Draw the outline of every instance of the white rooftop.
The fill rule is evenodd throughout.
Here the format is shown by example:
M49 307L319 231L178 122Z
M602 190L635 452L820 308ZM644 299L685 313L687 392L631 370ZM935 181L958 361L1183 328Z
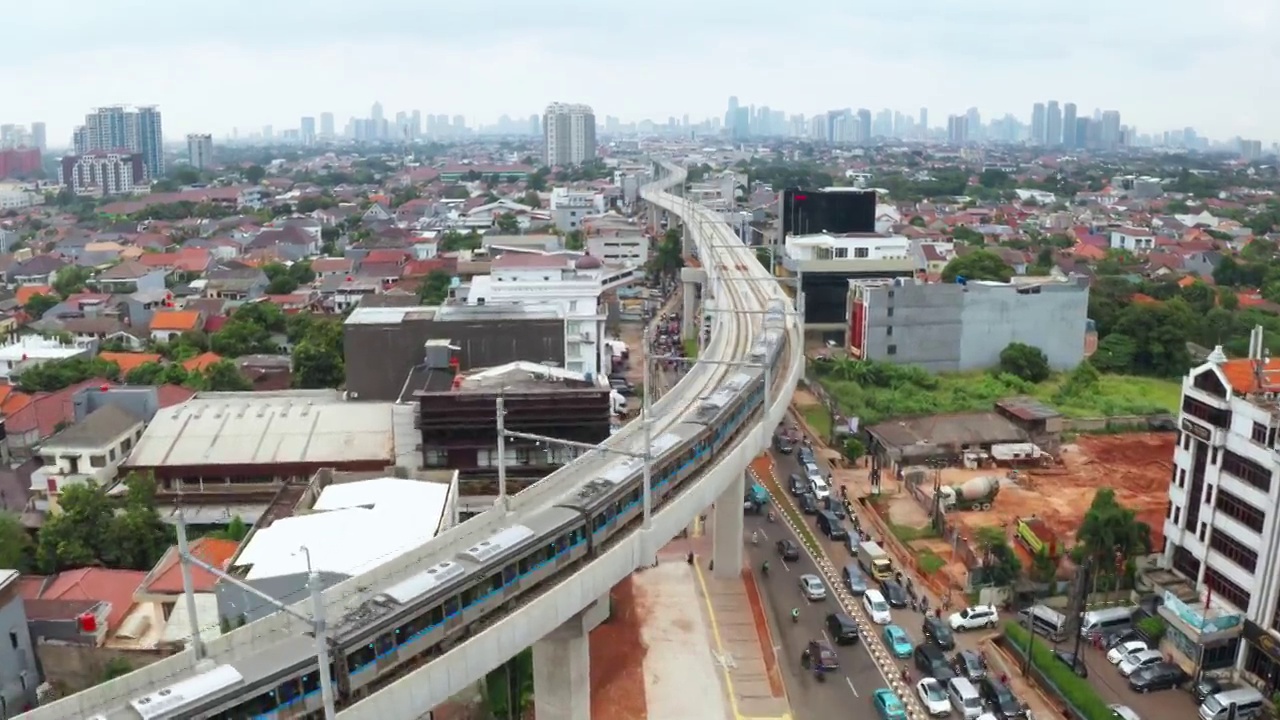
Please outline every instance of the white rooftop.
M307 547L314 568L321 572L355 576L419 546L435 536L445 518L450 486L446 484L388 477L333 485L325 487L310 513L281 519L254 533L235 560L236 566L251 566L245 579L252 580L307 572L307 554L299 550Z
M83 353L86 348L65 344L56 339L47 338L37 335L21 336L16 342L0 346L0 361L8 361L14 363L29 359L55 360L69 358Z
M354 461L384 459L389 463L394 454L391 403L345 401L337 391L199 393L185 403L159 411L147 427L126 465L133 467L278 464L283 463L342 463Z

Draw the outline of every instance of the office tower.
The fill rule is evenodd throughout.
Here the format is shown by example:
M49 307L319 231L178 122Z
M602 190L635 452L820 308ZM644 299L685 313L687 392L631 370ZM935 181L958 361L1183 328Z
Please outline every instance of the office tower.
M1074 147L1078 149L1083 149L1091 147L1090 137L1092 127L1097 126L1088 117L1078 117L1076 121Z
M32 143L36 149L40 150L42 153L47 150L47 145L46 124L43 122L33 122L31 125L31 133Z
M335 136L335 125L333 112L325 112L320 114L320 136L326 140L331 139Z
M413 110L410 119L410 135L411 139L416 140L422 135L422 115L420 110Z
M535 137L541 134L541 118L536 114L534 115L530 115L528 119L528 134Z
M928 117L928 109L923 107L919 111L919 116L918 123L921 129L927 132L929 126Z
M547 166L580 164L592 160L596 157L596 126L594 112L590 106L582 104L568 104L556 102L547 107L543 117L544 161Z
M1101 119L1101 127L1100 131L1102 147L1106 149L1113 149L1117 147L1121 144L1121 129L1120 114L1118 111L1111 110L1102 112Z
M1030 144L1034 146L1041 146L1046 143L1047 133L1047 116L1045 103L1035 103L1033 107L1031 127L1031 131Z
M1077 106L1073 103L1068 102L1063 107L1063 116L1062 120L1063 136L1063 146L1070 149L1078 147L1076 142L1077 128Z
M737 96L729 96L727 104L727 109L725 115L725 128L730 130L731 136L736 125L737 114L739 107L739 101Z
M976 107L970 107L965 114L966 122L965 126L966 140L972 139L979 140L984 139L983 127L980 112Z
M213 167L213 142L211 134L187 134L187 140L188 158L190 166L197 170L205 170Z
M1062 138L1063 116L1058 101L1048 101L1046 113L1046 145L1052 147L1060 145Z
M305 116L300 119L300 140L303 145L309 146L314 144L317 138L316 133L316 122L315 117Z
M955 145L962 145L966 143L968 139L968 120L966 116L960 115L951 115L948 119L948 143Z
M385 122L383 106L380 102L375 101L371 108L370 121L371 119L369 139L380 139L385 136L384 129Z
M857 119L857 131L856 142L863 143L868 143L872 136L872 118L870 110L864 108L858 110L856 115Z

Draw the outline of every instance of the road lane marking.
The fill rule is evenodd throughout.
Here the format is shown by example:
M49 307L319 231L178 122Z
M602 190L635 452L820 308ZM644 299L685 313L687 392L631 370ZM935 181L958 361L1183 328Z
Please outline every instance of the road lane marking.
M767 533L766 533L764 529L759 529L757 530L763 538L767 541L770 539Z
M851 679L846 675L846 681L850 689L855 697L860 697Z

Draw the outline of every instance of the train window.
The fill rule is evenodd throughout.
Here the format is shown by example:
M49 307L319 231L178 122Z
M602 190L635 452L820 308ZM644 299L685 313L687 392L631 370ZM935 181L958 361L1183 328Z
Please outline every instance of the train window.
M444 607L446 617L456 614L459 610L459 599L456 597L451 597L446 600Z
M443 620L444 615L440 605L432 608L428 611L427 616L430 621L428 626L440 624Z
M530 571L535 563L535 558L531 555L520 559L518 563L519 571L521 575L526 574Z
M348 665L351 670L359 669L371 663L375 658L375 652L372 645L367 645L359 648L348 655Z
M375 647L376 653L380 656L389 651L395 648L396 644L394 637L392 633L387 633L377 638L375 642Z
M302 693L300 687L299 679L295 678L282 683L277 689L278 696L281 703L287 703L299 697Z
M491 577L489 585L490 587L490 591L495 592L500 591L504 585L502 575L499 573Z
M515 564L504 567L502 574L504 584L509 584L515 581L518 575L518 573Z
M304 694L309 694L319 690L319 672L315 671L307 674L302 677L302 690Z
M278 705L274 691L269 691L258 696L239 706L237 715L241 715L246 714L250 716L268 713L276 708Z
M562 552L568 548L569 544L569 540L567 535L563 535L558 537L556 541L556 547L557 553Z
M429 618L430 612L428 614L411 619L397 629L397 641L402 644L408 641L420 632L429 627Z
M480 593L480 589L477 587L471 587L463 591L462 598L462 607L470 607L476 600Z

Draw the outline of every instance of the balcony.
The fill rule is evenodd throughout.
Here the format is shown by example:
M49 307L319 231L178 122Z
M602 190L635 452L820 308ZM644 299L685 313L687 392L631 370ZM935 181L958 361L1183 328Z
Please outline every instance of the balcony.
M1205 643L1237 636L1241 633L1245 618L1245 613L1210 595L1203 601L1191 602L1185 601L1172 591L1166 589L1163 593L1163 604L1158 610L1159 615L1169 622L1177 625L1180 630L1195 642Z

